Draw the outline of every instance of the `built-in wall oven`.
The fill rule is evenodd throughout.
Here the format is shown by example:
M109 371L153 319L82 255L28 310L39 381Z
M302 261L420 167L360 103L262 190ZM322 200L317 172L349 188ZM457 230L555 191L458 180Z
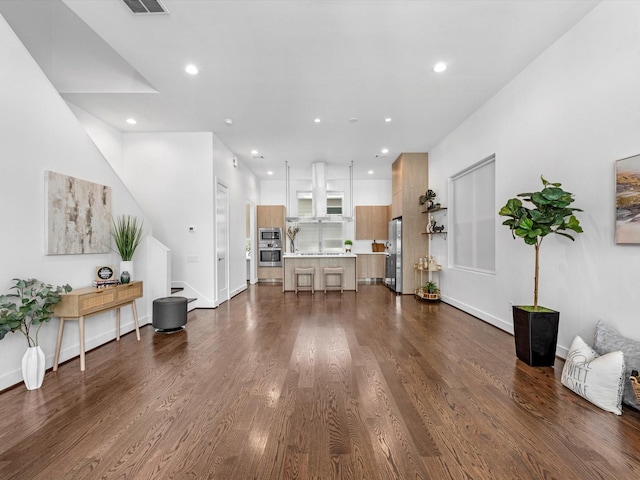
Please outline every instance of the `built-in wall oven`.
M278 227L272 227L270 228L260 228L259 231L258 254L258 267L282 267L282 240L281 242L282 230Z

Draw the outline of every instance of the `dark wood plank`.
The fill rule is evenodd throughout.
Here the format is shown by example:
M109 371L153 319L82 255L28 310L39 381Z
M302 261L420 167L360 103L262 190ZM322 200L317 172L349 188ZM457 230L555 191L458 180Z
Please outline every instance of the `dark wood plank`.
M61 365L57 372L48 372L42 389L28 392L21 384L0 394L0 479L153 479L157 478L260 479L564 479L640 479L640 413L626 407L621 417L604 412L561 386L560 377L563 362L557 359L555 368L531 368L515 359L513 337L444 303L425 303L408 296L397 296L380 284L360 285L358 293L323 295L281 293L281 286L260 284L249 289L214 310L190 311L186 331L171 335L156 335L150 327L142 328L140 343L130 334L87 353L87 370L80 373L77 358Z

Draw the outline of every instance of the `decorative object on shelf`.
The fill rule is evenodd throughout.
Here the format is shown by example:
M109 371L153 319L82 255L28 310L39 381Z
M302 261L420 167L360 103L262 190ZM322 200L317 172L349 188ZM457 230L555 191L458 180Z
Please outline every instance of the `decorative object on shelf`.
M53 314L53 306L59 302L62 294L71 291L71 287L67 284L55 287L33 278L28 279L14 279L15 285L10 288L16 292L0 296L0 340L4 338L7 333L19 331L27 338L28 349L22 360L23 377L26 387L30 390L40 388L44 379L45 365L45 357L38 343L38 335L43 323L48 322ZM35 333L32 331L35 326Z
M297 226L289 226L287 230L287 236L289 237L290 241L291 249L291 253L295 253L295 238L299 231L301 230L299 226L295 225Z
M132 259L136 249L142 240L143 224L138 222L137 218L130 215L122 215L117 218L112 220L113 225L112 234L115 241L117 250L121 257L122 261L120 264L120 272L127 271L130 276L130 280L135 279L133 264Z
M131 280L129 272L125 270L126 271L123 271L121 275L120 282L123 284L128 284L130 281Z
M517 357L531 366L554 366L559 316L559 312L538 306L539 250L544 237L552 233L566 237L573 241L573 236L565 232L569 230L580 234L583 230L573 212L583 210L569 206L574 201L573 194L562 189L561 184L548 182L541 176L543 189L537 192L517 194L517 198L511 198L499 211L499 215L509 218L502 223L511 230L513 238L521 237L526 244L535 247L534 292L534 306L513 306L514 332ZM531 205L526 207L520 198ZM528 338L530 333L533 338Z
M436 225L436 221L433 216L430 215L428 221L426 228L426 232L428 233L432 233L434 232L434 228Z
M440 266L436 263L434 257L432 256L430 256L428 261L427 268L431 271L436 271L440 270Z
M352 247L352 243L353 244L351 240L348 239L344 241L345 247L345 252L351 252Z
M424 195L420 195L419 200L419 204L425 206L425 210L429 210L433 208L434 208L434 199L435 199L437 195L436 194L433 190L429 189L428 189Z

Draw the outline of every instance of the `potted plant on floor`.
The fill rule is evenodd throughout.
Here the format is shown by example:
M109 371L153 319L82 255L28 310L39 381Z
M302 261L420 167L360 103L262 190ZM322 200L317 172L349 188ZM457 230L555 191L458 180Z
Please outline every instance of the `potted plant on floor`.
M143 223L139 223L137 218L130 215L122 215L112 221L112 235L114 238L117 250L121 258L120 269L121 279L122 283L127 283L134 278L133 263L132 259L136 249L142 240Z
M540 246L546 236L553 233L563 236L573 241L574 237L566 231L570 230L580 234L583 230L573 212L583 210L569 206L574 201L573 194L562 189L561 184L548 182L541 176L543 189L537 192L517 194L517 198L510 198L498 214L509 218L502 223L511 230L513 238L522 238L526 244L535 248L534 288L533 306L513 306L514 330L516 353L519 359L532 366L554 366L559 318L559 312L538 305L539 259Z
M38 343L38 335L43 324L50 321L53 314L53 308L60 300L62 294L71 291L71 287L67 284L62 286L52 286L34 278L28 279L14 279L15 285L10 288L16 292L0 296L0 340L4 338L7 333L19 331L27 338L28 348L22 360L23 379L28 390L40 388L43 381L45 369L45 357Z
M438 300L440 297L440 291L438 286L436 282L432 281L428 281L425 285L422 286L422 298L430 300Z

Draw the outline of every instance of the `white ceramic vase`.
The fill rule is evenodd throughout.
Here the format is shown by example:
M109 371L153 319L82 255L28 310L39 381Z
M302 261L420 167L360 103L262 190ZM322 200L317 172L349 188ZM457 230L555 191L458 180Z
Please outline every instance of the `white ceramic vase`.
M45 373L45 356L42 350L38 345L34 347L28 347L22 359L22 368L23 378L25 385L28 390L32 390L40 388L42 385Z
M126 271L129 273L130 277L130 281L134 280L134 274L133 267L134 269L133 261L121 261L120 264L120 269L119 274L122 275L122 272Z

